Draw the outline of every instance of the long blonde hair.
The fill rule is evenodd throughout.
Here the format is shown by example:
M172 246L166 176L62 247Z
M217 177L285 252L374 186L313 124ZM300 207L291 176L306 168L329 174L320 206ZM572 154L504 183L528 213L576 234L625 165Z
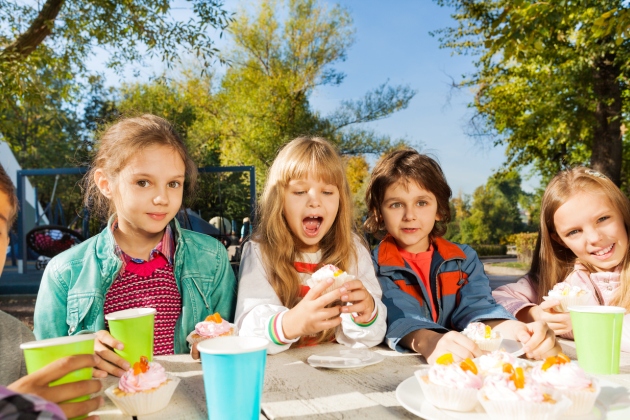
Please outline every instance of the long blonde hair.
M630 232L630 201L613 182L600 173L585 167L577 167L561 172L554 177L545 190L541 204L540 227L541 242L540 247L540 273L538 287L538 303L542 303L542 298L556 283L561 282L570 274L577 259L576 255L568 248L553 238L556 233L554 222L554 216L557 210L572 197L580 192L599 193L606 196L614 207L618 209L623 218L626 232ZM620 286L610 304L620 306L630 312L630 246L620 264L621 268ZM581 262L590 272L596 271L594 267L588 264Z
M270 283L284 306L292 309L300 300L300 279L294 265L299 252L296 241L283 214L285 190L291 180L303 179L310 176L336 186L339 191L339 208L335 219L330 229L323 237L319 244L322 256L319 266L326 264L333 264L345 271L357 261L357 252L354 241L355 233L351 195L343 162L336 150L326 139L318 137L298 137L285 145L278 154L269 171L265 186L257 210L257 224L252 237L260 245L264 267ZM317 336L317 342L327 341L335 334L333 329L320 332Z

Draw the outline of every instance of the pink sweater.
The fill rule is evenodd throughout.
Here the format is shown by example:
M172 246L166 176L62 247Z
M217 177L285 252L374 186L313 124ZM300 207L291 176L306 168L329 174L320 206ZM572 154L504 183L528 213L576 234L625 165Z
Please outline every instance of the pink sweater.
M574 271L567 276L565 282L582 288L591 291L591 296L590 301L586 304L593 305L608 305L613 297L616 290L620 286L619 272L601 272L589 273L583 265L576 263L574 267ZM538 300L536 288L530 281L528 277L524 276L514 283L498 287L491 293L497 302L503 306L514 315L523 308L534 306ZM624 316L621 347L622 351L630 352L630 313ZM565 338L573 339L573 334L571 332L561 336Z

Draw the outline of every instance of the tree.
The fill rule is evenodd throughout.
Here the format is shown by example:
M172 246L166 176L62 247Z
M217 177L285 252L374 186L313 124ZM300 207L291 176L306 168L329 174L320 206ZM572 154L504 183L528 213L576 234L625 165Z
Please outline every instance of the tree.
M476 87L474 105L476 112L471 122L471 134L507 146L507 167L511 169L532 164L547 180L565 165L587 164L607 175L618 185L629 178L628 160L624 160L624 116L627 112L629 94L627 85L630 44L627 38L629 7L623 0L602 0L541 2L528 0L436 0L439 4L453 7L458 26L440 31L442 45L461 53L470 53L478 56L476 73L461 81L460 86Z
M510 172L503 174L496 174L489 179L485 186L478 187L473 194L469 217L460 221L460 240L465 243L486 244L499 243L511 234L521 232L525 229L525 225L521 219L520 210L518 204L523 193L520 186L521 180L517 172Z
M231 66L222 79L216 97L217 122L216 127L221 139L221 163L226 164L240 164L255 165L259 170L256 178L262 186L266 172L281 145L297 136L310 134L323 135L337 145L342 154L359 155L370 153L379 154L391 147L391 139L355 125L387 117L397 110L404 109L415 94L413 90L404 86L392 87L385 84L367 93L362 100L342 102L338 110L329 116L322 116L311 108L308 97L319 85L339 85L345 76L331 67L335 63L344 59L354 37L348 12L337 6L327 9L314 0L287 0L286 5L287 18L281 21L276 2L264 0L254 17L243 12L236 17L229 30L234 42L234 48L230 56Z

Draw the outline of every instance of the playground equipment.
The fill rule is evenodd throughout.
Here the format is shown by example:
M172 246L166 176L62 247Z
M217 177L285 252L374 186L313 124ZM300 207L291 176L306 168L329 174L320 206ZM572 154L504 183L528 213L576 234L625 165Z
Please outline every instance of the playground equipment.
M51 258L68 249L80 243L84 240L83 236L77 232L64 226L53 225L37 226L26 234L26 238L29 248L41 255L36 262L36 267L39 271L45 267Z

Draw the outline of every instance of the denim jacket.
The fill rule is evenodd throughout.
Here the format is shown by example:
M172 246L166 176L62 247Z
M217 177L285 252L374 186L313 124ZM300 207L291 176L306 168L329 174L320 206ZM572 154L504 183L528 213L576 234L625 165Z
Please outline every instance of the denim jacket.
M430 266L430 285L432 290L433 302L429 301L427 292L423 283L416 273L403 259L392 236L388 235L372 253L373 262L383 293L382 302L386 305L388 315L386 341L391 348L400 351L406 351L398 342L408 334L421 329L430 329L438 332L461 331L471 322L493 319L516 319L492 298L488 279L483 269L483 265L472 248L466 245L455 244L442 238L436 238L433 243L434 250ZM437 311L437 321L432 320L431 309L433 305Z
M115 218L111 218L107 227L99 234L53 258L48 264L42 278L34 313L34 332L37 339L43 339L77 334L81 332L104 330L105 324L103 308L106 294L121 269L122 261L115 253L115 240L110 227ZM174 274L182 301L182 311L175 325L174 348L175 353L185 353L190 350L185 337L195 329L195 324L216 311L225 319L233 321L237 289L235 277L224 246L212 237L180 228L176 219L171 222L176 246L174 257Z

